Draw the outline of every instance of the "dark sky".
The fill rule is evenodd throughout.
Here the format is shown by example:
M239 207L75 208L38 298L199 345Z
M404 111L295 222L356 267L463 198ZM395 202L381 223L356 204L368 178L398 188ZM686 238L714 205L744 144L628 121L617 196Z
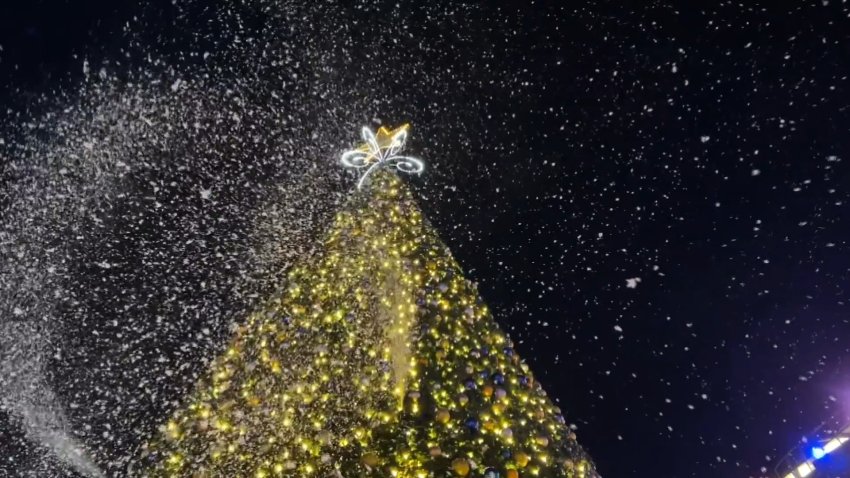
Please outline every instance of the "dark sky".
M564 5L560 2L483 3L470 8L400 5L410 15L387 15L396 2L334 2L336 15L308 18L266 44L293 37L311 42L309 70L293 52L292 71L314 73L278 85L293 101L309 95L302 119L348 118L315 106L323 101L367 97L376 91L354 85L333 97L314 92L309 82L327 82L339 90L362 79L411 106L391 101L352 113L363 122L414 120L413 152L434 165L431 173L413 181L425 211L512 337L549 393L578 425L578 435L606 477L766 477L785 453L825 420L850 413L848 286L850 266L850 83L850 6L839 0L786 2L598 2ZM170 2L143 8L129 3L38 1L0 4L0 99L18 114L7 113L7 122L50 111L52 98L87 97L84 57L94 71L106 64L119 80L125 67L202 76L190 52L241 36L214 7L198 7L174 24ZM30 450L6 415L0 415L0 439L21 456ZM228 71L232 77L277 75L260 56ZM355 127L326 147L329 158L356 138ZM246 30L265 34L267 16L246 19ZM153 406L136 420L149 428L161 409ZM122 230L121 207L112 208L112 232ZM166 60L148 67L141 52L150 50ZM273 124L243 134L276 135ZM164 394L177 398L183 385L168 385ZM156 240L156 221L145 230ZM81 339L83 351L96 349Z

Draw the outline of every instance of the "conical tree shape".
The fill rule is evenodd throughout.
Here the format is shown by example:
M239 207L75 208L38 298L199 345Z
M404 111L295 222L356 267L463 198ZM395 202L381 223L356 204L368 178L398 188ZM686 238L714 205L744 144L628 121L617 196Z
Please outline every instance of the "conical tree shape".
M336 218L320 252L290 272L288 290L241 326L226 352L214 362L189 399L147 447L136 471L143 477L415 477L484 476L508 478L525 477L594 477L595 469L559 413L500 330L474 288L420 212L407 188L393 173L382 171L374 174Z

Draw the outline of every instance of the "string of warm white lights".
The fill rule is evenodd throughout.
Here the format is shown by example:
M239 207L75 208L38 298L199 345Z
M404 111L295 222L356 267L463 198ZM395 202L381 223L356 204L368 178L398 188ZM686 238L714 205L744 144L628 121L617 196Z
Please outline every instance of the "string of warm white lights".
M836 436L821 441L819 445L812 447L807 454L810 457L801 463L795 465L793 469L783 476L783 478L806 478L813 474L817 469L815 463L819 460L823 459L837 450L850 440L850 426L847 426Z
M359 170L366 168L358 182L358 189L360 189L369 175L377 169L385 166L394 167L398 170L405 173L421 173L424 169L424 164L421 160L411 157L398 154L403 150L406 142L409 126L405 124L397 129L390 131L383 127L379 128L377 135L367 127L363 127L361 133L364 143L356 149L347 151L341 157L342 164L346 167Z

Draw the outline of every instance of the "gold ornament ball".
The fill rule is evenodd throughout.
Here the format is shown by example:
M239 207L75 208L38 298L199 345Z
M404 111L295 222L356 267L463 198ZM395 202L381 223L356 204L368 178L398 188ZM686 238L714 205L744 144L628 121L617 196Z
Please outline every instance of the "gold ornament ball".
M519 474L517 470L513 469L508 469L506 472L506 478L519 478Z
M468 476L470 469L470 465L467 459L461 458L457 458L452 461L452 468L456 475L461 476Z
M549 444L549 439L545 436L541 435L537 437L536 436L535 442L540 446L545 447Z
M488 398L492 396L494 390L492 386L488 385L487 385L485 386L484 386L482 391L484 396Z
M362 460L364 464L370 467L375 467L380 463L380 459L377 454L373 453L374 452L370 452L363 455Z
M438 410L435 416L436 420L440 423L445 424L450 421L450 413L448 410L444 409L439 409L441 410Z
M517 465L521 468L522 468L526 467L530 460L530 459L529 455L523 452L518 452L514 455L514 459Z

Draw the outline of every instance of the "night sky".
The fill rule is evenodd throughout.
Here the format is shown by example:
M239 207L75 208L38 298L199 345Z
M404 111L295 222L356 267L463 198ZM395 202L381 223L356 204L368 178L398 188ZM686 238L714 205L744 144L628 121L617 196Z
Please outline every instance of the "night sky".
M49 388L65 414L64 425L109 476L121 476L121 464L169 412L229 336L230 325L279 286L283 270L314 245L355 179L335 166L339 153L357 141L359 126L413 122L410 153L427 160L426 174L409 180L424 210L552 398L559 403L604 477L754 477L771 476L778 460L827 419L850 422L850 291L850 5L840 0L749 2L591 2L317 2L169 2L141 5L56 0L0 4L0 218L3 267L30 277L53 262L62 272L25 286L44 293L26 298L12 272L1 276L0 315L7 346L17 333L46 334L38 360L0 348L0 359L27 375L37 361L44 376L33 389ZM79 476L28 437L17 415L25 394L8 394L0 410L0 458L0 476ZM0 381L7 389L27 381ZM44 249L63 258L42 259Z

